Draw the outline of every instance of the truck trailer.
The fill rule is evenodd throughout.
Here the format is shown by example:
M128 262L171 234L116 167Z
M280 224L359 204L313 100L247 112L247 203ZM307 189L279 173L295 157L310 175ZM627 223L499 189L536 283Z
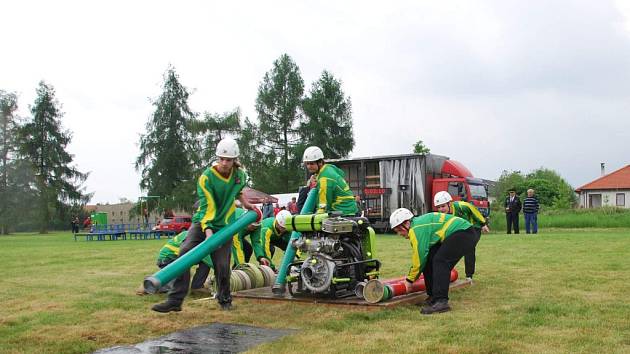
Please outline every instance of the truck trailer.
M369 219L374 228L383 231L389 230L389 215L396 209L402 207L408 208L416 215L436 210L433 206L432 200L435 194L440 191L446 191L450 193L454 200L462 200L474 204L484 216L489 216L488 187L481 179L475 178L469 170L461 163L444 156L432 154L405 154L401 155L392 155L330 160L328 162L337 166L345 172L345 178L354 194L360 196L365 216Z

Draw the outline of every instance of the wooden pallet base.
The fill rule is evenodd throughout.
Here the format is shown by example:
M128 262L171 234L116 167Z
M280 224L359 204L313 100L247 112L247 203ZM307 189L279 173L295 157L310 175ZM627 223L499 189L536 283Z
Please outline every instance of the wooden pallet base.
M272 292L270 287L259 288L240 291L232 294L235 298L241 298L254 299L264 301L282 301L310 303L334 305L355 306L390 307L402 305L414 305L423 302L426 297L426 292L419 292L396 297L384 302L376 303L369 303L362 299L355 297L351 297L339 299L318 298L310 297L292 297L287 291L283 297L276 297ZM459 279L450 284L450 289L455 289L471 285L473 282L463 279ZM293 284L294 287L298 285Z

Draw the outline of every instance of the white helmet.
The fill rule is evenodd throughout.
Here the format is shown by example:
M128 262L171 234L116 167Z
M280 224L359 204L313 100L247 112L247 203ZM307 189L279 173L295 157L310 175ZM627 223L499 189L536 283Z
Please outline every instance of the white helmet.
M282 227L284 228L286 224L286 220L287 218L292 216L292 215L289 211L285 210L280 210L282 211L279 211L275 218L277 224Z
M321 159L324 159L324 155L322 151L319 147L315 146L312 146L307 148L304 152L303 157L303 162L312 162L317 161Z
M220 157L229 158L237 158L239 155L239 148L237 143L234 139L230 138L223 138L217 145L216 152L216 156Z
M448 192L444 191L439 191L441 192L436 193L434 197L434 206L439 206L447 203L452 201L452 197L451 196Z
M392 229L400 225L404 222L413 218L413 214L408 209L404 208L399 208L394 211L390 216L390 226Z

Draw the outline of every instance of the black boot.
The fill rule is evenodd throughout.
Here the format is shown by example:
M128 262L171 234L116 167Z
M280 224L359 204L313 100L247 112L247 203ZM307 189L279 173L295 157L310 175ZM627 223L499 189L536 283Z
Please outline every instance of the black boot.
M220 305L220 309L224 311L229 311L234 309L234 307L231 302L227 302L225 303L221 303Z
M173 311L174 311L178 312L182 310L181 305L167 300L165 302L153 305L151 309L154 311L163 313L167 313Z
M437 300L431 304L426 306L422 308L421 313L427 315L431 314L436 313L446 312L451 310L447 300Z

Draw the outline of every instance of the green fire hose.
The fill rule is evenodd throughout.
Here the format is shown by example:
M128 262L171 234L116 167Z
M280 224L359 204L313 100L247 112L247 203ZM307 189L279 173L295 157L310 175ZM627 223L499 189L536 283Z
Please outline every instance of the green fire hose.
M293 241L298 239L302 234L293 230L289 241L281 264L277 275L275 283L272 288L273 295L282 296L286 293L286 278L289 265L293 262L296 253L296 249L293 245ZM318 192L318 188L312 188L309 192L300 214L310 214L314 212L316 205Z
M200 260L230 240L236 233L245 228L250 224L256 221L258 214L253 211L247 211L245 214L214 234L170 264L144 280L144 289L149 293L155 293L162 285L167 283L200 262Z

